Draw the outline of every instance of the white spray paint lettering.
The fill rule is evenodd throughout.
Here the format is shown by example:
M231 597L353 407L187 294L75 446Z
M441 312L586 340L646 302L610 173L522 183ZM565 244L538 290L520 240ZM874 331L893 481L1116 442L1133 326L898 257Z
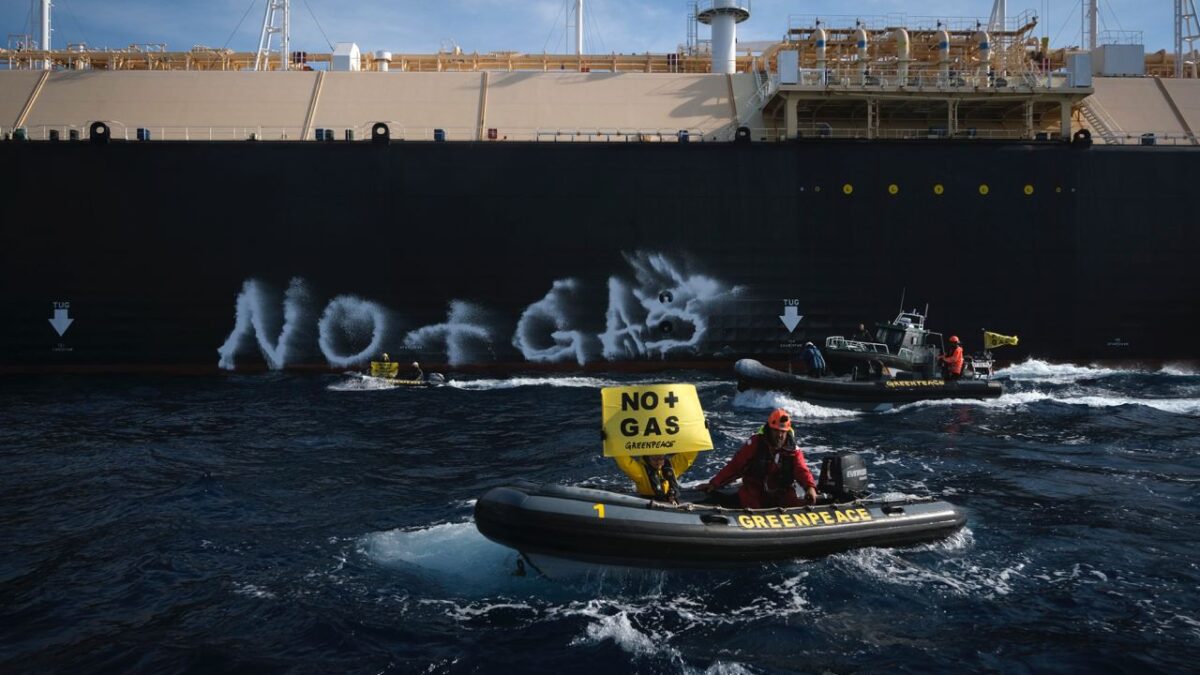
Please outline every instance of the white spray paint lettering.
M707 335L712 304L731 298L742 291L709 277L687 273L663 255L641 252L624 256L633 269L636 284L614 276L607 279L608 305L604 317L604 332L594 334L581 325L579 298L582 283L576 279L555 280L544 297L528 306L520 316L511 342L524 358L533 362L559 362L573 360L582 365L599 355L608 360L661 357L680 350L697 350ZM254 338L271 368L284 368L303 348L304 330L313 315L311 298L303 279L293 278L283 298L282 326L274 343L270 337L280 323L278 306L258 280L247 280L237 298L235 327L219 351L221 368L232 369L243 344ZM361 364L376 356L388 339L389 313L380 304L344 294L329 302L317 324L320 350L330 365L343 367ZM417 328L404 335L404 347L421 352L444 351L449 365L461 365L496 356L493 348L494 331L482 308L460 300L452 300L446 322Z
M613 277L608 280L608 308L606 312L606 330L598 336L603 346L602 354L605 359L611 360L630 359L642 356L646 353L645 341L643 335L646 329L644 322L636 321L630 310L638 305L636 299L628 285L617 278Z
M543 299L530 305L522 314L518 322L512 343L529 362L556 362L568 360L573 357L579 365L584 365L589 359L589 350L586 344L588 337L580 330L571 330L567 316L567 310L580 284L576 279L555 280L551 289ZM549 336L551 343L547 345L540 332L550 328Z
M491 339L491 332L488 328L473 321L474 317L482 311L469 303L455 300L451 302L446 323L422 327L407 334L404 341L406 347L411 349L431 351L444 345L449 365L460 365L471 362L471 342L489 343Z
M328 304L318 323L320 350L331 365L339 367L357 366L368 362L380 352L387 328L387 312L380 304L350 295L343 295L335 298ZM347 355L339 353L339 345L363 342L369 330L370 342L356 353Z
M273 342L270 334L276 330L279 314L275 301L262 283L253 279L245 281L236 301L235 325L227 340L218 350L220 368L230 370L235 369L235 358L243 341L254 338L270 369L281 369L287 365L297 339L311 300L303 279L293 277L284 295L282 313L282 326Z

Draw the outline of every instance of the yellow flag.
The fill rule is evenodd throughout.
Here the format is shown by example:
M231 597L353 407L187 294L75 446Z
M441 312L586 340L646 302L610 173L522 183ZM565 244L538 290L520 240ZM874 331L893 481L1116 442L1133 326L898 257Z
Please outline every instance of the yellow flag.
M1018 336L1008 336L986 331L984 333L984 350L990 350L1000 346L1016 346L1018 343Z
M610 387L602 389L602 416L604 436L604 456L639 456L710 450L713 446L695 387L690 384L663 384L626 387Z

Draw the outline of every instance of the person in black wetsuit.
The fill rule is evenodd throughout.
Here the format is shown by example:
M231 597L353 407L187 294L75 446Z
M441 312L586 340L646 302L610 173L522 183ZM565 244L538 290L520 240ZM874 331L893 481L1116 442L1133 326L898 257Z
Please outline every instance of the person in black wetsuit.
M874 336L866 329L864 323L859 323L856 330L851 337L851 340L870 343L874 341Z

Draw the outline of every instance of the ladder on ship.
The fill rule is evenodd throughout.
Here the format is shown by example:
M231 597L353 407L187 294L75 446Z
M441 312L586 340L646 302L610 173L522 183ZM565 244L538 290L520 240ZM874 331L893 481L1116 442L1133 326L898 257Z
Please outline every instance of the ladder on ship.
M1120 129L1099 103L1094 96L1087 96L1080 104L1080 112L1094 133L1100 137L1106 144L1117 144L1121 142L1119 137Z

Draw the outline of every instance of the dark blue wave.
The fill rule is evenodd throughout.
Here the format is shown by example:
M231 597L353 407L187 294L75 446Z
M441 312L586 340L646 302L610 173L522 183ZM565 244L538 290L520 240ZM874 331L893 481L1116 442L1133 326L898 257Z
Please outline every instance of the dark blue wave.
M712 375L681 373L670 379L697 382L719 449L703 455L684 482L710 477L774 404L791 405L802 423L798 433L812 464L829 451L853 449L867 457L875 490L940 495L968 509L969 528L946 542L899 550L861 550L814 561L750 566L741 571L596 573L558 582L513 575L515 555L479 536L470 521L472 500L491 487L519 479L621 486L625 481L599 453L599 386L636 379L616 374L513 384L485 379L435 390L369 389L353 377L280 374L179 379L94 377L7 378L0 394L0 518L0 670L7 672L636 672L780 673L784 672L1117 671L1184 672L1200 661L1200 576L1193 543L1200 538L1200 378L1181 373L1023 367L1001 373L1011 392L993 403L916 405L881 415L846 414L796 404L774 395L741 394Z

